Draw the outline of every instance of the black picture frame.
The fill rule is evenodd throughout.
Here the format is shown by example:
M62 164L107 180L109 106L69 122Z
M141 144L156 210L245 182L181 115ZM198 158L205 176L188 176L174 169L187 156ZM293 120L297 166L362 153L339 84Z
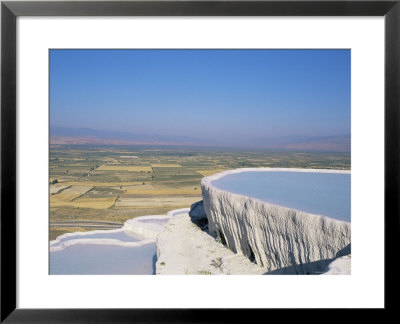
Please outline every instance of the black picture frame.
M16 179L17 150L16 107L16 43L17 39L16 20L18 16L384 16L385 22L385 172L384 180L385 184L385 310L392 310L397 306L394 298L399 281L395 269L394 262L398 254L396 241L399 236L400 220L399 168L400 162L399 128L400 116L400 0L362 1L351 0L347 1L322 0L306 1L287 0L234 1L167 1L1 1L1 8L1 296L1 322L10 323L136 323L161 322L189 323L212 322L232 322L244 313L251 320L263 315L264 309L215 309L211 310L197 309L20 309L16 307L17 294L16 270L16 246L17 242L16 229L17 188Z

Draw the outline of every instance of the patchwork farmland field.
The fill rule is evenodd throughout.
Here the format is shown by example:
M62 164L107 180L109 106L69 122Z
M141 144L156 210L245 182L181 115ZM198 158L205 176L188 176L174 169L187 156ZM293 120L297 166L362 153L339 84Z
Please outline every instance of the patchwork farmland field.
M49 214L49 239L51 240L64 233L92 229L89 225L85 227L85 222L110 222L122 225L126 220L139 216L164 214L172 209L188 207L194 202L202 200L200 182L203 177L229 169L245 167L282 167L350 169L350 153L339 153L256 151L236 151L225 149L204 149L189 147L174 147L75 145L51 145L49 164L49 195L50 199ZM63 226L58 226L61 221Z
M99 171L117 171L146 172L152 172L152 170L151 166L145 165L140 165L136 166L123 164L114 164L109 163L101 166L96 170Z

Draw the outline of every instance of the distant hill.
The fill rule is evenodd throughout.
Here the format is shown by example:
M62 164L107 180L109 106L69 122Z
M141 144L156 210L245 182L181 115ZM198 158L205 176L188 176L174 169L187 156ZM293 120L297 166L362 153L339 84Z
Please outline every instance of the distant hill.
M272 148L277 148L290 150L313 151L323 151L346 152L350 152L351 148L351 139L350 135L341 135L337 136L331 136L309 137L302 136L290 137L285 137L275 140L277 141L270 140L270 143L265 146Z
M285 147L288 149L316 150L323 151L331 151L350 152L351 148L351 139L350 135L340 135L342 136L317 137L313 137L301 140L296 141L292 143L288 143Z
M240 147L256 148L261 149L275 149L279 150L302 151L306 152L311 151L334 152L351 152L351 137L349 133L348 135L328 136L320 136L316 137L306 136L289 136L275 137L259 138L249 143L237 141L237 146Z
M351 140L350 135L315 137L297 136L258 138L251 141L248 139L241 141L236 141L234 145L230 143L224 143L221 139L209 140L200 139L195 137L185 136L159 135L149 135L118 131L98 130L87 128L76 128L50 127L50 144L88 144L111 145L183 145L218 147L244 147L262 149L272 149L304 151L321 151L350 152L351 146Z
M87 128L76 128L50 127L50 144L103 144L126 145L136 145L134 144L153 145L211 145L210 141L207 141L192 137L186 136L156 135L149 135L118 131L98 130Z

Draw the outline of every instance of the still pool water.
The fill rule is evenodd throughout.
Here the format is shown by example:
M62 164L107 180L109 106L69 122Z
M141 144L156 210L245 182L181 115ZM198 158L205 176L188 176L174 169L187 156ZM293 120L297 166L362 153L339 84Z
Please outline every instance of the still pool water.
M50 257L50 274L55 275L65 274L74 275L116 275L133 274L137 275L144 274L155 274L156 250L156 243L152 243L136 247L130 247L114 245L96 244L78 244L70 246L62 250L52 251Z
M247 171L239 173L229 174L210 182L216 187L223 190L256 198L271 203L315 214L324 215L333 218L350 222L351 208L351 174L334 173L281 171Z

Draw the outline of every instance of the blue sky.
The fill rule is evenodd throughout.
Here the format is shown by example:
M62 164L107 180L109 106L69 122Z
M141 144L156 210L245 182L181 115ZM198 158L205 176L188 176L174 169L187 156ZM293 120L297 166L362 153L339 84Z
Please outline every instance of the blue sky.
M50 50L50 126L55 127L90 128L104 130L115 130L143 134L179 135L190 136L208 140L218 138L228 144L240 141L244 143L265 138L288 136L326 136L350 134L350 50Z

